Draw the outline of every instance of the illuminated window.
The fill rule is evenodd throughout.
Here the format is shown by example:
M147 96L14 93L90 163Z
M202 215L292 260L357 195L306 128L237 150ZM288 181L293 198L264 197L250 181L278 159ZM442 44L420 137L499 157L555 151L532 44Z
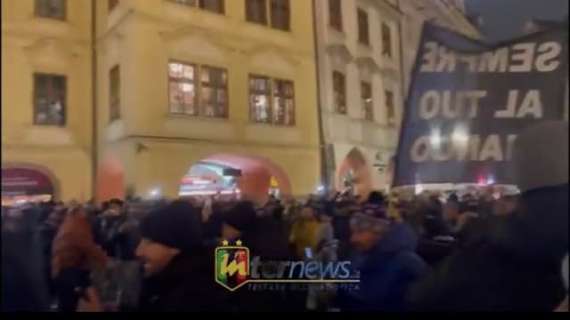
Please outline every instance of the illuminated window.
M201 115L203 116L215 118L228 118L228 100L227 77L227 73L225 69L207 66L200 66L200 95Z
M115 66L110 72L110 122L115 120L120 119L121 115L120 114L120 70L119 66Z
M35 0L35 11L36 15L40 17L57 19L62 20L66 20L66 0Z
M271 98L271 82L269 78L260 76L255 76L251 75L249 80L250 84L250 117L253 122L262 123L271 123L272 116L271 115L271 108L270 104Z
M283 126L295 126L295 100L294 85L292 81L273 79L262 76L250 75L250 117L252 122L260 123L264 123Z
M374 121L373 99L372 94L372 87L370 83L368 82L362 82L361 85L361 96L362 104L364 112L364 119L368 121Z
M228 118L228 93L227 72L225 69L208 66L199 66L175 62L169 63L169 98L170 112L174 114L178 114L216 118Z
M34 78L34 125L60 126L65 126L66 106L66 76L35 73Z
M333 81L334 103L334 108L337 113L342 114L347 114L346 99L346 80L345 75L337 71L333 72Z
M197 93L195 81L196 79L196 67L193 65L171 62L169 65L169 98L170 112L174 114L181 114L197 116L198 115L197 104Z
M273 83L274 94L273 99L273 123L277 125L291 126L295 125L295 120L294 87L293 82L284 80L274 80Z

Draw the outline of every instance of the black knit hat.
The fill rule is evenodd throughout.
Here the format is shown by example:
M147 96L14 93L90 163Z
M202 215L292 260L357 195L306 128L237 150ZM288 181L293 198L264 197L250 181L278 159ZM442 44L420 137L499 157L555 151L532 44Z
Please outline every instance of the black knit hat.
M167 246L178 249L184 252L191 251L200 248L202 243L201 218L199 212L190 203L182 201L176 201L153 211L142 220L141 227L141 231L142 237Z
M233 207L224 213L223 218L223 222L229 225L242 232L250 230L254 227L256 222L257 216L256 210L252 202L242 201L233 206Z

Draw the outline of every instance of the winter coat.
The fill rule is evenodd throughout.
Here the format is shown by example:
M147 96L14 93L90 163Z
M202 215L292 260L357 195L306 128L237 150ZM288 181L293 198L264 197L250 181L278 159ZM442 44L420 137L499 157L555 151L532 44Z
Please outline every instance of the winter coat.
M464 245L446 261L427 279L414 288L411 300L416 310L431 311L553 311L563 299L566 293L561 281L560 261L568 249L568 186L551 188L525 193L522 198L523 207L513 215L497 220L478 236L472 235Z
M417 239L410 226L405 223L399 223L394 225L387 235L380 240L377 246L368 252L355 254L352 260L352 269L360 272L360 282L357 289L345 290L340 290L337 300L341 311L403 311L407 310L406 297L409 287L423 277L428 269L427 265L414 251L417 244Z
M220 300L224 297L222 292L223 288L216 284L214 280L214 264L212 258L213 252L204 252L198 255L188 254L181 254L175 257L166 268L156 275L144 280L142 287L141 298L139 304L139 311L148 312L187 312L210 311L218 310L226 305Z

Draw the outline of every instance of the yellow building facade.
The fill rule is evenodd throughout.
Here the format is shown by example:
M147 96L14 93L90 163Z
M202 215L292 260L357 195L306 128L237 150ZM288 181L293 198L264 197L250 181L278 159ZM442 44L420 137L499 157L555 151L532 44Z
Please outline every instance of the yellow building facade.
M2 0L2 7L2 187L3 203L6 189L18 195L22 187L39 188L54 193L57 198L68 200L88 200L92 192L92 116L91 27L90 0L68 1L63 15L49 16L51 12L36 8L34 0ZM33 172L28 176L14 176L13 172ZM44 176L46 181L36 181L38 175Z
M41 17L35 0L2 0L2 158L3 180L5 171L12 168L37 170L52 182L56 198L66 201L123 196L128 191L143 197L157 190L165 197L178 197L182 180L194 164L206 160L244 171L250 182L246 189L256 191L279 186L285 195L302 195L312 192L318 186L320 162L312 1L298 0L282 1L288 6L277 8L268 0L261 11L247 8L247 0L213 1L132 0L106 1L82 0L63 1L64 14L54 19ZM176 66L194 66L194 84L180 84L180 88L192 88L192 102L182 99L185 112L173 112L172 101L180 98L172 89L172 69ZM253 78L267 80L271 87L266 93L269 114L256 114L257 105L264 96L253 96ZM223 90L211 90L204 73L211 77L222 74L225 85ZM207 109L213 100L226 107L222 113ZM63 85L66 89L58 101L53 100L53 91L60 92ZM278 21L274 16L273 10L285 12ZM65 118L52 118L52 110ZM190 113L189 105L201 112ZM278 105L288 112L277 111Z
M290 0L290 31L282 31L269 26L247 21L246 0L221 1L221 12L213 12L190 2L155 0L122 0L114 9L102 4L97 6L97 88L98 132L99 186L103 188L114 184L113 179L124 172L122 186L143 197L159 189L163 196L174 197L178 195L182 179L193 165L202 160L216 158L217 162L245 171L260 172L256 168L249 170L246 166L264 166L270 168L269 173L257 175L249 189L266 190L272 176L276 176L287 194L302 195L313 191L319 182L318 126L314 44L312 29L312 5L310 1ZM195 67L194 93L199 97L193 102L196 109L204 110L202 83L205 68L211 67L224 70L226 107L225 117L212 117L205 114L191 115L172 112L172 90L169 75L173 62ZM252 121L250 79L252 75L291 81L294 89L294 125L277 125ZM111 70L118 66L120 71L120 116L113 119L108 98L111 93ZM267 0L266 7L267 20L271 19L271 5Z

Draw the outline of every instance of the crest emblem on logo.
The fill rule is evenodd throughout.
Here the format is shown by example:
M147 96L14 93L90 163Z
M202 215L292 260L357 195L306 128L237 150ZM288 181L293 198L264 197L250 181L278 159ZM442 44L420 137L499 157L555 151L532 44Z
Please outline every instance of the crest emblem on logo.
M215 281L225 288L231 291L237 290L248 282L250 271L250 253L247 247L242 246L242 242L238 240L235 244L235 246L231 246L228 241L223 241L223 245L216 248L215 253Z

